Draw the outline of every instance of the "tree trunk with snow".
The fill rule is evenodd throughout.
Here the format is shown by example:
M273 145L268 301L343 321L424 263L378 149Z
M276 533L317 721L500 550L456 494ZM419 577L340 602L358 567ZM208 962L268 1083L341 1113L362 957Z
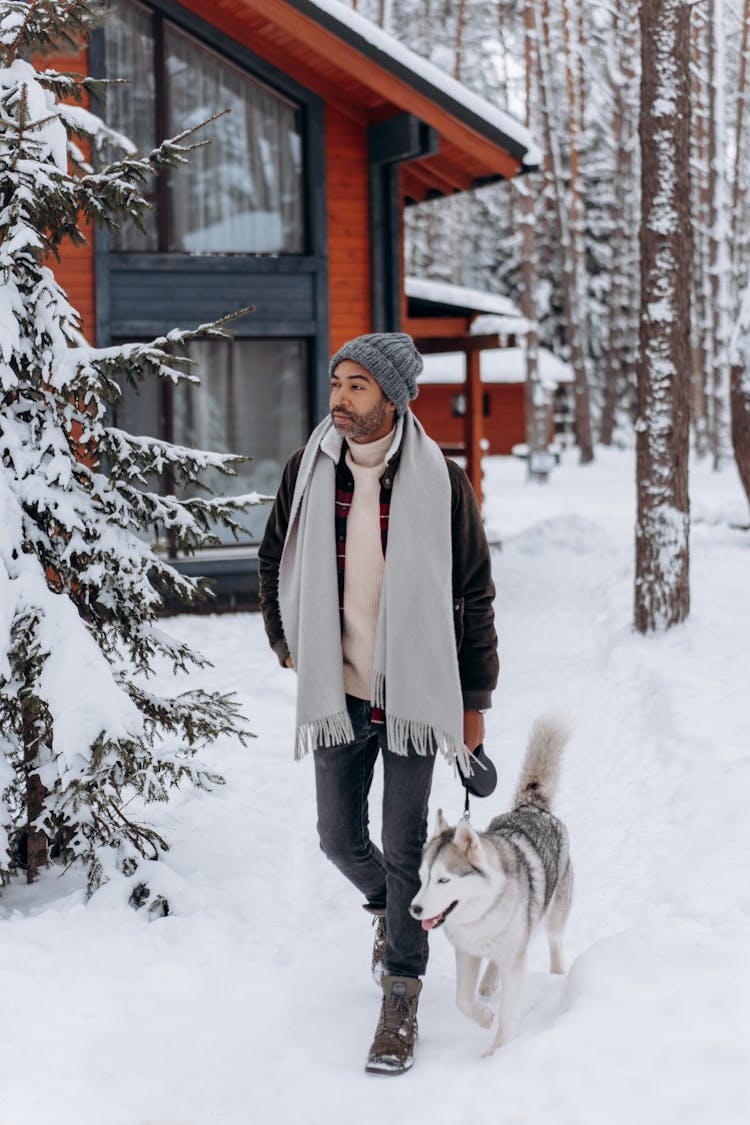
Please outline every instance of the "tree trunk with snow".
M540 455L547 453L550 418L550 399L540 379L538 359L539 343L536 300L536 242L535 189L528 179L521 186L520 220L522 235L521 258L521 310L528 323L525 345L526 371L525 394L525 433L528 457L527 464L528 479L541 483L548 480L548 469L540 460ZM534 0L524 0L524 40L526 119L527 128L533 128L533 96L537 81L537 48Z
M744 228L743 217L747 192L747 182L748 174L745 166L747 161L746 128L746 115L748 96L748 80L750 76L750 0L743 0L742 15L742 25L736 105L735 128L735 154L733 180L731 217L731 243L733 255L734 275L735 284L739 283L743 261L743 251L747 251L748 235Z
M710 0L707 7L708 21L708 83L709 105L708 124L709 214L709 250L710 306L712 338L712 368L710 374L710 442L714 463L717 468L727 456L729 443L729 373L728 368L729 304L728 287L730 267L727 239L726 192L727 182L726 172L727 156L725 120L725 33L723 0Z
M735 326L730 347L730 411L732 443L739 476L750 504L750 279L739 297ZM737 283L747 250L748 236L743 223L747 188L746 155L746 112L750 71L750 0L743 0L742 25L735 127L735 157L732 202L732 224L733 278Z
M702 9L696 8L692 17L691 40L691 67L692 77L691 100L691 137L692 141L691 162L692 175L691 180L693 228L692 297L692 310L691 417L696 451L700 457L709 451L709 411L708 398L710 375L713 366L712 355L710 277L708 257L710 214L708 164L708 105L706 51L706 22Z
M466 16L466 0L458 0L454 49L454 62L453 77L458 80L461 80L462 74L462 65L464 32Z
M637 327L633 313L633 281L637 259L637 245L635 217L634 150L636 115L633 104L635 83L635 32L636 16L627 0L615 10L610 45L615 60L611 68L612 102L612 141L615 152L615 172L612 190L612 253L609 304L609 334L605 355L599 437L604 445L612 444L618 406L629 391L631 399L635 380L635 366Z
M733 446L739 476L750 505L750 278L742 298L739 315L735 327L730 345L730 388L731 430Z
M578 112L574 78L576 69L569 50L566 55L566 77L569 73L571 85L567 83L571 157L569 201L565 199L562 162L552 119L551 50L548 5L538 0L535 6L539 59L541 103L544 137L551 159L560 250L562 257L562 289L567 343L575 378L575 413L576 437L582 464L594 460L589 390L585 359L583 311L580 299L582 289L579 272L582 267L582 255L576 251L574 243L576 230L580 233L580 199L575 198L580 189L577 173L578 145Z
M642 170L641 269L642 292L639 372L639 415L637 423L637 488L635 626L642 634L665 629L686 619L689 611L689 498L688 493L690 325L689 286L685 284L690 268L689 159L690 155L689 112L689 6L681 0L643 0L641 7L641 108L639 126Z
M27 882L31 883L35 881L40 871L48 863L48 837L41 824L47 794L39 770L48 756L52 743L49 714L42 701L36 696L24 691L20 699L21 721L21 738L25 775L25 793L26 815L16 839L16 851L25 865ZM26 685L33 683L29 674L22 677Z

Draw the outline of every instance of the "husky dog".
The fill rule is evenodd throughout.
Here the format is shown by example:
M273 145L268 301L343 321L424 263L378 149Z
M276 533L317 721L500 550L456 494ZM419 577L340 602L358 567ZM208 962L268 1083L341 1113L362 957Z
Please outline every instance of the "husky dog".
M481 961L488 961L478 992L480 997L490 997L501 982L499 1017L495 1037L487 1055L515 1036L519 1021L521 992L527 949L533 929L544 919L549 937L550 972L563 974L562 934L571 903L573 880L566 828L549 810L559 777L560 756L569 736L566 727L548 716L538 720L532 728L512 811L494 818L485 832L476 832L466 817L454 829L438 810L434 836L425 845L420 872L421 886L409 909L427 931L445 924L445 933L455 948L457 972L457 1008L487 1029L493 1022L493 1011L476 996Z

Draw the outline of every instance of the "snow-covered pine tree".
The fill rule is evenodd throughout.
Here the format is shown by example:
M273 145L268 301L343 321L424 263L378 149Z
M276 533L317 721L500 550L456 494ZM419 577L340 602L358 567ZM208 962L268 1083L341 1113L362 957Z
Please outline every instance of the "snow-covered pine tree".
M184 162L195 140L186 134L142 156L79 103L96 85L89 80L36 69L29 60L54 47L73 45L93 28L90 0L0 0L0 527L0 875L5 879L25 866L30 880L47 858L86 863L90 890L97 886L115 854L129 868L142 855L155 858L167 843L133 811L149 802L166 800L171 788L186 782L203 788L222 780L200 762L198 751L222 733L245 739L245 723L232 696L191 689L167 698L152 690L149 680L159 662L182 674L207 663L204 657L169 637L157 624L162 591L188 600L202 593L201 583L184 577L150 547L154 525L186 552L212 541L216 526L237 527L237 514L256 498L188 498L154 492L153 479L163 474L174 483L173 493L195 492L206 469L231 474L234 459L127 433L111 423L124 384L148 377L177 381L193 378L181 346L199 334L224 335L220 324L190 332L175 331L158 341L99 349L86 343L79 319L49 266L64 239L80 243L82 219L116 226L118 215L142 219L146 205L140 190L156 167ZM114 145L122 158L96 171L88 165L80 146Z

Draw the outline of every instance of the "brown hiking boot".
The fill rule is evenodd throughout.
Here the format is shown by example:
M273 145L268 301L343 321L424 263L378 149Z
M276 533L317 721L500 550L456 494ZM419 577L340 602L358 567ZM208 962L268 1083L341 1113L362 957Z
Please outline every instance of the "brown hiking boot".
M386 973L382 977L383 997L380 1016L365 1068L368 1073L399 1074L409 1069L414 1062L414 1047L418 1036L417 1007L422 985L418 978L392 976Z

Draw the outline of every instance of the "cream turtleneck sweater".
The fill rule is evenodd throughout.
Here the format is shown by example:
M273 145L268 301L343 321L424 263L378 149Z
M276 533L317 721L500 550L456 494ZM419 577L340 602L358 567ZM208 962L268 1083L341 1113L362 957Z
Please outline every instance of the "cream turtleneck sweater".
M351 507L347 518L343 632L342 636L344 683L346 693L368 701L371 697L376 632L384 571L380 523L380 479L384 470L386 458L397 432L395 428L384 437L369 443L349 443L345 460L354 477L354 492Z

